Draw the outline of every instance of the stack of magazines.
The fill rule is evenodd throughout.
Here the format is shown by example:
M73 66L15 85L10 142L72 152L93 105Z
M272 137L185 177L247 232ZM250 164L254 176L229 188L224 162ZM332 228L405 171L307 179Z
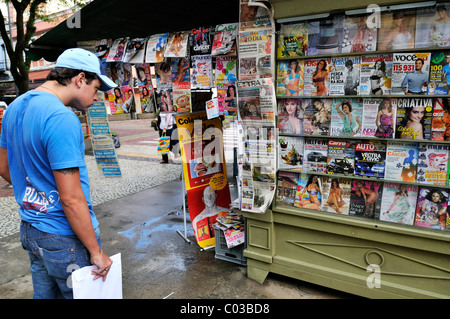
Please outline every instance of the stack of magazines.
M245 230L244 219L239 210L231 209L226 216L220 216L216 218L216 222L214 225L215 228L223 231L224 236L227 244L228 249L230 249L241 244L245 243Z

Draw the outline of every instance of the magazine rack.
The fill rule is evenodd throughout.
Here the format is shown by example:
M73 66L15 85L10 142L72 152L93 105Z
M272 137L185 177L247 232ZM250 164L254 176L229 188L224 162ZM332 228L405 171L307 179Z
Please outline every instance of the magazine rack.
M247 221L247 247L243 254L247 259L247 269L248 277L262 284L269 273L275 273L357 295L370 298L450 298L450 232L377 220L282 205L277 205L274 197L272 208L263 214L242 213ZM284 58L277 61L286 60L343 56L347 57L351 56L412 51L425 52L432 52L433 48L347 53ZM367 178L341 174L333 175L344 178L369 180ZM367 97L375 97L357 95L341 96L328 96L324 98ZM312 96L276 96L280 98L319 98ZM440 186L404 182L404 184L440 188ZM324 139L349 139L348 137L328 136L320 136ZM396 181L379 179L370 179L375 181L400 183ZM420 140L415 142L434 143L435 141ZM370 140L371 138L354 137L358 140ZM406 97L403 95L391 95L391 97ZM450 186L442 186L443 189L450 190ZM433 98L446 96L428 95ZM450 141L438 141L448 145ZM322 172L321 176L331 176Z

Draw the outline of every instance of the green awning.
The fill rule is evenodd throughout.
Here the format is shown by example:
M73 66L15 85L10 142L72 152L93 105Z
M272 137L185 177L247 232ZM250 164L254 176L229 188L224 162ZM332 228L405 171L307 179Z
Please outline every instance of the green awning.
M115 39L122 37L147 37L154 34L189 30L203 26L213 26L226 23L237 23L239 19L239 0L212 1L208 0L168 0L164 1L122 0L95 0L46 33L31 44L28 53L28 57L33 60L45 59L54 62L61 52L67 48L76 47L79 41L88 41L108 38Z

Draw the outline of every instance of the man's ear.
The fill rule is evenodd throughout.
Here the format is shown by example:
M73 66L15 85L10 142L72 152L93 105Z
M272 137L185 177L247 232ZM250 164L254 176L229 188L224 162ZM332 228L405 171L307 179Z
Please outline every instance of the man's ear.
M81 87L85 81L85 73L83 72L81 72L76 76L74 78L75 83L78 88L82 88Z

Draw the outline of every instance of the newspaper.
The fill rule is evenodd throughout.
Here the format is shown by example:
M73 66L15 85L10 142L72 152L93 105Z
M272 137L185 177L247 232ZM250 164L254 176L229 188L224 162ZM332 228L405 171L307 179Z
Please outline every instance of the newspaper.
M242 198L241 207L243 211L258 213L264 213L271 203L274 195L276 186L277 152L275 121L276 100L273 79L260 79L249 81L238 81L238 108L245 134L243 136L244 151L243 158L239 159L243 162L241 178L242 188Z
M239 21L241 30L265 27L274 27L275 25L273 18L273 10L271 5L269 1L247 0L240 0L240 16Z

